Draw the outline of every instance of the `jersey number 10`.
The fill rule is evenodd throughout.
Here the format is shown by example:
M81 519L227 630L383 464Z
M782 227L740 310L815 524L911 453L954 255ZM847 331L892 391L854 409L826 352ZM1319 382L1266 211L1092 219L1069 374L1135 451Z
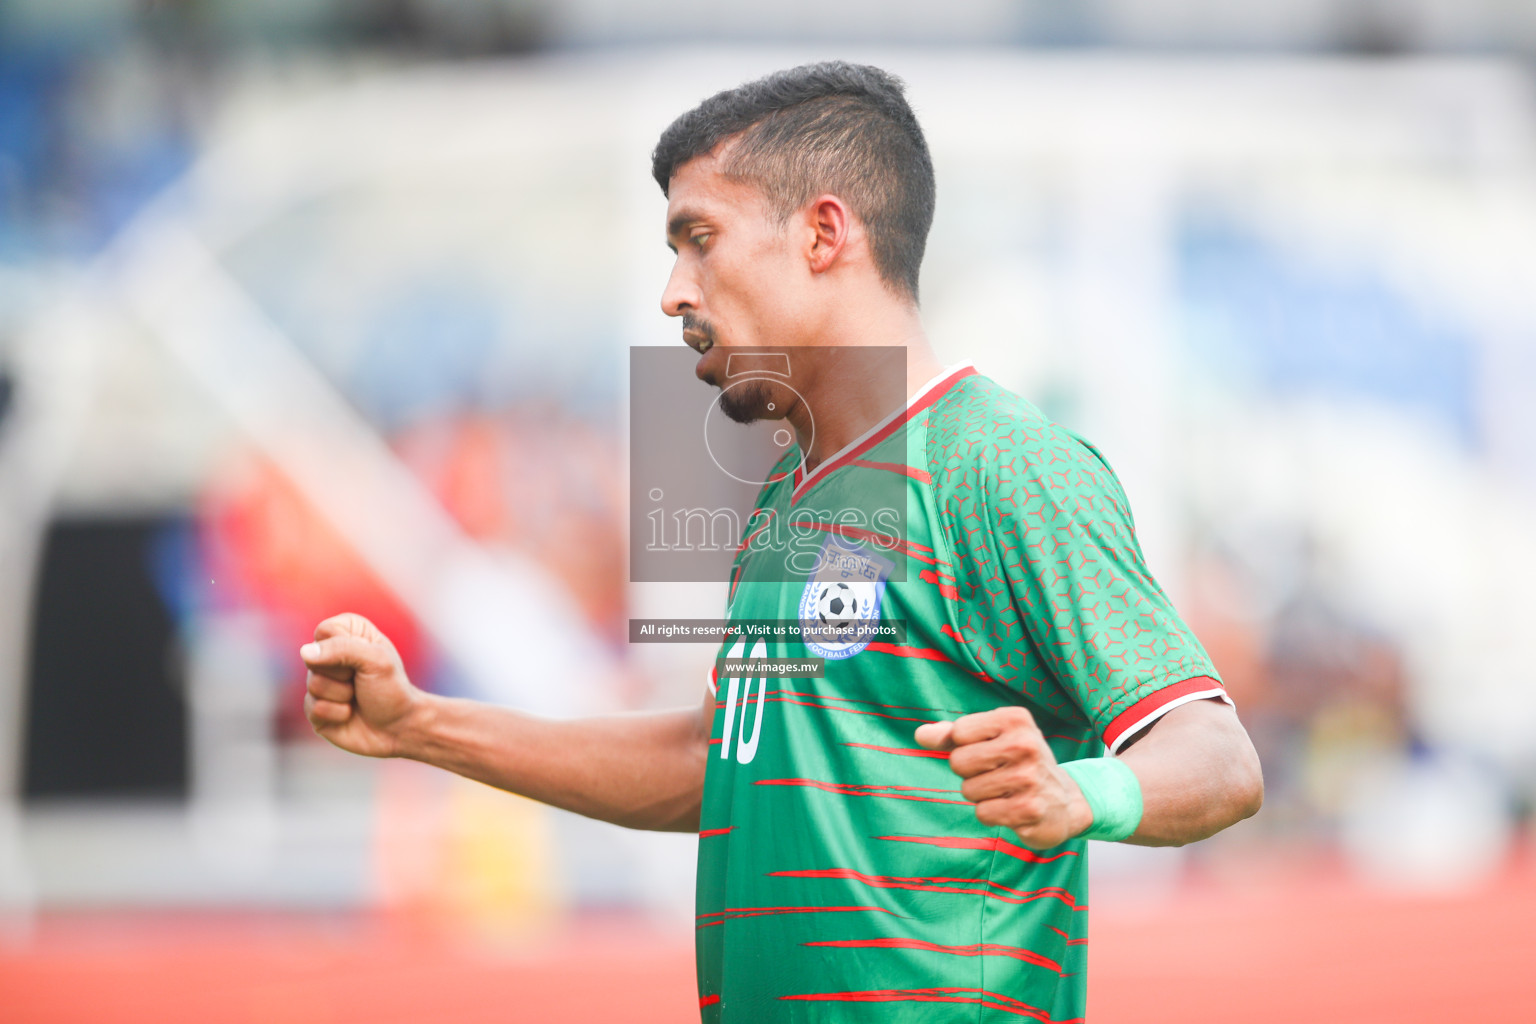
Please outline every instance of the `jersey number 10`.
M744 680L732 676L728 681L723 726L720 757L728 759L731 755L734 724L736 737L736 761L741 764L750 763L755 757L761 735L767 686L767 677L745 680L745 693L740 692ZM748 708L753 700L753 683L757 684L756 699L756 710L750 739L746 732ZM766 643L759 638L746 657L756 659L766 657ZM738 641L725 656L733 660L742 658L747 643L745 639ZM738 699L740 710L740 723L736 726Z

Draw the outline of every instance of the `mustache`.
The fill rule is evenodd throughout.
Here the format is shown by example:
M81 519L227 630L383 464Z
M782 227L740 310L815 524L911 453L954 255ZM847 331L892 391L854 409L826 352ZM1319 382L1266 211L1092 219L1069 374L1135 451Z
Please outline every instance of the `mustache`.
M682 317L682 328L684 332L692 332L701 336L708 344L699 351L704 351L714 346L717 342L717 331L711 323L691 312L685 312Z

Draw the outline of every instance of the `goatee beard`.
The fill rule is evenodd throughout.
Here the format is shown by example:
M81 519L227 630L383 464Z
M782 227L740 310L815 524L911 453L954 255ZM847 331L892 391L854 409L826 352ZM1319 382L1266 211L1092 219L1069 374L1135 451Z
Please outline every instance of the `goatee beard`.
M758 421L763 415L768 398L767 387L761 381L748 381L723 391L718 402L721 411L729 418L738 424L747 425Z

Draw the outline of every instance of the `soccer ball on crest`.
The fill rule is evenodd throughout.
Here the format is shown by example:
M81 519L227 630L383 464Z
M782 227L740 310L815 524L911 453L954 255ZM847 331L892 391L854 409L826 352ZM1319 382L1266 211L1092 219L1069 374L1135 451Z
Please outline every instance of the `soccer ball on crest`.
M836 629L848 627L856 623L860 617L859 596L852 587L844 583L833 583L823 586L818 596L816 606L818 620L822 625Z

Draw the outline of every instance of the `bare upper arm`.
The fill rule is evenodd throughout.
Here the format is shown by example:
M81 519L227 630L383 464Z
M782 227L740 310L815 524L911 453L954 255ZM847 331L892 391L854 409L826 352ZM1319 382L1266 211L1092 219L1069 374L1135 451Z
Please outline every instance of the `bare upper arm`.
M1174 708L1162 715L1130 737L1120 749L1122 755L1161 728L1162 742L1171 741L1175 735L1187 736L1189 732L1208 733L1218 743L1237 741L1240 737L1241 743L1247 743L1247 734L1238 719L1233 706L1218 698L1207 698L1189 702Z
M1154 846L1200 839L1257 812L1263 801L1262 769L1251 741L1231 706L1213 698L1183 704L1163 715L1125 747L1119 755L1141 780L1145 812L1142 827L1132 841Z
M1217 698L1193 701L1175 708L1160 717L1123 747L1119 756L1144 777L1172 776L1188 780L1190 775L1197 775L1219 788L1232 791L1242 802L1254 804L1245 817L1257 810L1263 793L1262 768L1251 740L1232 706Z

